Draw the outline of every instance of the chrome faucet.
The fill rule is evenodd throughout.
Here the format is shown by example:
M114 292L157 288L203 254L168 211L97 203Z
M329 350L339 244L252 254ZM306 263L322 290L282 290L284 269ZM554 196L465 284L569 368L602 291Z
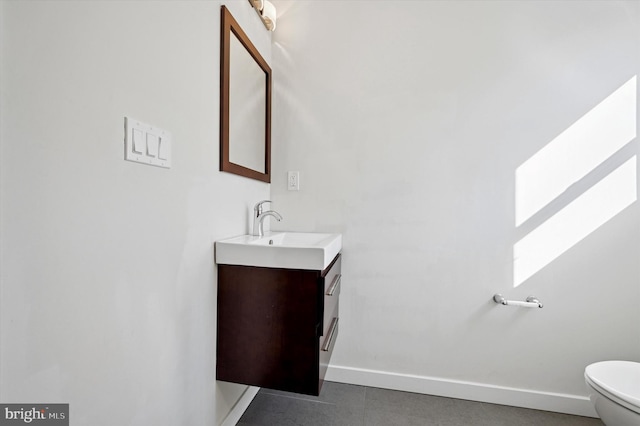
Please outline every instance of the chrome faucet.
M276 220L281 221L283 217L275 211L271 210L263 212L263 207L261 206L265 203L270 203L270 200L264 200L257 203L254 208L253 235L261 237L264 235L263 226L264 219L268 216L273 216Z

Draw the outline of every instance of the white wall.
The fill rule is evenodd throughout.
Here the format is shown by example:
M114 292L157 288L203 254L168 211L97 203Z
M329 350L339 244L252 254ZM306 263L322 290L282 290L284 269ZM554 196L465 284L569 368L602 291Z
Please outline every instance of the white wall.
M268 184L219 172L219 85L220 1L113 2L109 1L2 1L2 42L1 211L0 402L70 402L72 425L219 425L247 387L215 382L216 278L214 240L248 232L250 209L256 201L269 197ZM124 116L131 116L173 133L173 166L170 170L123 161ZM270 63L272 39L246 1L228 1L231 11Z
M640 207L636 201L518 287L513 288L514 244L611 170L602 167L579 182L579 191L569 191L533 220L516 229L514 221L515 169L640 71L640 6L639 2L589 1L368 1L276 1L279 13L272 54L275 74L273 207L285 217L277 229L343 232L344 238L340 333L328 378L592 415L586 397L582 374L587 364L604 359L640 360L640 261ZM490 300L495 292L520 301L532 293L544 302L545 308L533 310L497 306ZM300 170L301 191L286 191L286 170ZM639 149L635 138L612 161L633 157ZM637 198L637 176L632 184Z

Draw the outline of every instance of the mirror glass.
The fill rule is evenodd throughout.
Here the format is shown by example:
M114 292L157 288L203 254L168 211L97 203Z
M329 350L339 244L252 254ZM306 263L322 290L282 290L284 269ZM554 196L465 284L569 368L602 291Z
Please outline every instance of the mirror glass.
M267 182L270 182L270 124L271 70L259 53L224 5L222 11L221 81L221 101L220 170Z
M265 172L265 145L264 141L266 114L265 74L234 34L232 34L230 48L229 102L229 138L231 142L229 149L229 161L263 173Z

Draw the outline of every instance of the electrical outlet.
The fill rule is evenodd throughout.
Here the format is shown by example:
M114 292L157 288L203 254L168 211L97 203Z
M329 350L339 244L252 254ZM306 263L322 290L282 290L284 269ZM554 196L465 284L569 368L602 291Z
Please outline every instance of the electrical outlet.
M293 191L299 191L300 189L299 172L297 171L289 171L287 175L287 186L288 190Z

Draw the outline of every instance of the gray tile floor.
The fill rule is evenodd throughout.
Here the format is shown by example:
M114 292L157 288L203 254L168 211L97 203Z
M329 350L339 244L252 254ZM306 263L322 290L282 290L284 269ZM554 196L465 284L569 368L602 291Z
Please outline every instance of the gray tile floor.
M238 423L239 426L381 426L526 426L603 426L599 419L490 404L375 388L330 382L325 382L319 397L308 396L264 389L260 390Z

